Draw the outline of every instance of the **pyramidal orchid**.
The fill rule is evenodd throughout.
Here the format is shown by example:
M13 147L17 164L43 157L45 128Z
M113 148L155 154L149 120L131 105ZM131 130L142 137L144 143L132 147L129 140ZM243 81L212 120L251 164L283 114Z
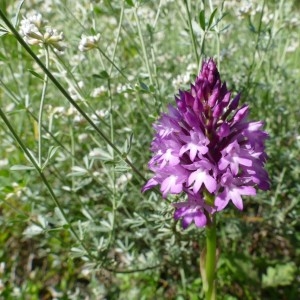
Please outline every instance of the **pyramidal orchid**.
M164 113L154 126L156 133L151 145L153 156L149 163L149 169L155 174L141 190L145 191L159 185L164 199L169 194L186 194L185 201L172 204L175 208L174 217L177 220L181 219L183 228L187 228L193 221L197 227L203 227L210 224L215 213L223 210L232 202L238 210L243 210L243 203L242 196L247 195L251 196L255 195L257 189L267 190L269 186L269 179L264 167L267 158L264 143L268 136L262 129L263 122L251 122L247 120L249 109L246 104L239 107L240 93L233 98L225 83L221 81L219 73L214 61L210 59L203 63L201 71L188 91L180 91L176 98L176 107L169 105L168 113Z

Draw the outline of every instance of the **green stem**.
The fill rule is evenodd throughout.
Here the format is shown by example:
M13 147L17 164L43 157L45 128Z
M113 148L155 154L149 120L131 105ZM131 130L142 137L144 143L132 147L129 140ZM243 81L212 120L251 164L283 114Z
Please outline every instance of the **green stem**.
M220 72L220 33L218 23L218 21L215 26L215 30L217 39L217 63L218 69ZM212 0L209 0L210 10L212 14L213 12L213 5Z
M115 167L113 164L111 174L112 194L112 228L109 235L109 240L108 245L110 246L113 240L115 229L116 207L116 194ZM113 104L111 91L110 78L108 78L108 91L109 101L110 121L110 139L113 144L114 142L114 127ZM113 162L115 159L115 154L113 149L112 151L112 156Z
M205 265L205 269L207 284L207 289L205 292L205 299L208 300L212 300L216 299L215 283L216 267L216 222L215 215L213 215L212 218L212 222L206 229L206 252Z
M121 8L119 23L117 31L116 41L114 47L112 55L112 61L114 61L117 47L119 40L122 26L124 14L124 7L125 3L123 1L123 4ZM111 64L109 72L109 76L111 76L112 70L113 65Z
M197 64L199 65L199 56L197 50L196 40L193 29L191 21L191 16L188 5L187 0L184 0L184 2L188 16L188 20L189 30L192 42L193 48L194 53Z
M47 86L48 84L48 77L46 73L44 76L44 80L43 85L41 98L39 111L38 120L38 160L39 166L41 169L42 165L42 120L44 104ZM49 53L47 45L45 45L45 65L48 70L49 68Z
M97 48L100 53L107 59L105 60L108 60L112 66L114 66L115 69L129 82L129 80L122 70L108 57L102 49L98 46Z
M152 86L153 84L153 78L152 73L150 67L149 61L146 49L143 36L141 29L141 27L138 15L137 14L137 10L136 6L133 10L138 30L138 32L142 48L144 58L147 70L149 77L149 79Z

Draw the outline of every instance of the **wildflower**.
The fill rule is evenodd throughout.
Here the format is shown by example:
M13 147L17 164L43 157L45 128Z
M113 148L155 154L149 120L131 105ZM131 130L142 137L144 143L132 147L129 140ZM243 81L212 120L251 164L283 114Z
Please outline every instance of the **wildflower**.
M101 87L98 87L92 90L92 91L90 95L92 98L96 98L101 96L102 95L106 92L106 88L103 86L99 86Z
M92 36L88 36L82 35L78 48L79 50L83 52L86 51L96 48L97 48L98 43L100 39L100 34L99 34Z
M49 26L45 27L46 21L42 20L41 14L37 13L32 15L31 15L24 19L20 23L20 31L24 38L27 43L31 45L38 45L42 46L45 45L49 45L53 46L55 50L61 52L65 49L65 45L61 44L64 39L64 36L62 32L59 33L57 30Z
M179 91L179 95L175 97L177 107L169 106L168 113L164 113L154 127L156 134L151 145L153 156L149 163L149 169L154 172L154 176L147 182L141 191L146 191L159 184L162 195L186 193L187 201L172 204L175 208L174 219L182 219L182 225L184 229L193 222L198 227L203 227L210 222L210 215L226 208L230 201L239 209L243 209L242 195L255 195L257 188L264 190L269 189L269 179L264 167L267 157L264 151L264 143L268 135L262 130L263 122L247 122L249 110L248 106L244 105L238 108L240 93L232 99L231 92L227 89L226 84L221 82L220 76L214 61L210 59L203 63L202 69L189 91Z

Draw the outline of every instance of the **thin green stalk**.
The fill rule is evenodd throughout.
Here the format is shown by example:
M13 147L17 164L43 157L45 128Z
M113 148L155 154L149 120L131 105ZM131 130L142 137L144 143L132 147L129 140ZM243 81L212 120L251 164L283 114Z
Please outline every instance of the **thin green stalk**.
M265 1L263 1L263 3L260 15L258 28L257 31L257 36L255 44L255 50L253 51L252 60L252 61L248 75L247 81L249 86L250 79L252 78L252 81L255 82L255 79L253 78L253 74L255 70L256 69L260 69L260 68L263 61L261 58L260 62L257 62L256 59L257 53L259 58L260 57L259 49L259 44L261 36L262 26L262 21L264 13L265 5ZM251 18L249 15L249 19Z
M73 236L85 251L88 256L92 259L96 259L96 258L85 245L79 237L72 225L68 220L67 216L64 211L51 186L43 172L38 163L27 148L13 128L2 109L0 107L0 116L11 133L15 139L26 156L30 161L39 175L42 181L46 187L50 195L56 206L59 210L70 230Z
M73 126L70 126L70 134L71 150L71 159L72 169L74 168L75 164L75 142L74 137ZM74 191L75 183L74 176L72 176L71 179L71 185L72 191Z
M153 23L152 28L154 29L156 26L161 10L162 4L163 4L163 0L160 0L157 10L157 11L154 22Z
M205 292L205 299L208 300L212 300L216 299L215 281L216 273L216 222L215 215L213 215L212 218L212 223L206 227L206 250L205 265L205 269L207 285L207 289Z
M103 57L102 59L101 51L96 52L98 53L98 55L102 69L103 69L105 72L106 68L104 64Z
M98 51L110 62L112 66L114 66L117 71L129 82L129 80L122 70L110 59L100 47L97 47Z
M116 208L116 201L115 174L115 167L113 164L111 174L112 192L112 226L109 237L109 242L108 244L110 245L113 239L114 233L115 222ZM110 78L108 78L108 91L109 101L110 121L110 138L112 142L113 144L114 142L114 128L113 109L113 103L112 99L110 82ZM115 154L113 149L112 152L112 156L113 162L115 158Z
M92 17L92 27L95 32L96 30L96 24L95 17L94 8L93 1L91 1L90 4L90 10Z
M19 105L20 101L17 96L18 95L13 94L15 93L11 91L7 86L1 79L0 77L0 84L5 92L9 97L15 104Z
M83 117L92 127L100 136L105 142L111 146L122 160L131 167L134 172L143 180L146 181L146 178L142 174L124 154L113 144L110 140L97 126L92 120L81 108L72 98L59 82L35 54L23 39L18 32L7 18L0 8L0 16L11 32L22 46L35 61L47 75L52 82L63 95L72 105Z
M157 101L157 97L155 97L155 105L158 114L160 113L162 105L162 103L161 98L162 100L160 89L160 85L158 80L157 71L156 57L155 56L154 45L153 34L154 28L155 27L151 28L150 39L151 37L150 44L150 50L152 61L154 78L156 87L155 91L157 91L159 95L159 102Z
M41 169L42 165L42 145L43 141L42 136L42 120L44 104L47 86L48 84L48 77L46 73L44 76L44 80L43 85L39 111L38 118L38 160L39 166ZM49 68L49 51L47 45L45 45L45 65L48 70Z
M202 65L202 61L204 56L205 43L206 31L204 31L201 36L200 47L201 54L200 57L198 65L198 73L200 73Z
M137 14L137 10L136 6L133 10L138 30L139 38L141 43L142 49L143 54L147 70L149 77L149 79L152 86L153 84L153 78L152 73L150 67L149 61L146 49L143 36L142 34L140 22Z
M121 8L119 23L117 31L117 35L116 40L113 51L112 56L112 61L114 61L115 57L115 55L117 47L119 40L121 30L123 21L124 13L124 1L123 4ZM111 76L112 70L113 65L111 64L109 72L109 76L110 74Z
M218 69L220 72L220 36L219 27L217 23L215 27L216 28L215 30L217 37L217 63ZM213 5L212 0L209 0L210 10L212 14L213 11Z
M199 56L197 50L196 40L192 26L191 17L188 5L187 0L184 0L184 2L186 9L188 17L188 22L190 35L193 47L193 50L197 64L198 66L199 64Z

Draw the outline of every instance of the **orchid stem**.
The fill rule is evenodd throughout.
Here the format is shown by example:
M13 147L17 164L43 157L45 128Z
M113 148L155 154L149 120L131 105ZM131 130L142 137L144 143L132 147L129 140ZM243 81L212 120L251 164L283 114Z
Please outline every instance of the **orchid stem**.
M215 215L212 215L212 221L210 225L206 227L206 252L205 265L205 269L207 284L207 289L205 292L205 299L208 300L215 300L216 298L215 282L216 268L216 220Z

